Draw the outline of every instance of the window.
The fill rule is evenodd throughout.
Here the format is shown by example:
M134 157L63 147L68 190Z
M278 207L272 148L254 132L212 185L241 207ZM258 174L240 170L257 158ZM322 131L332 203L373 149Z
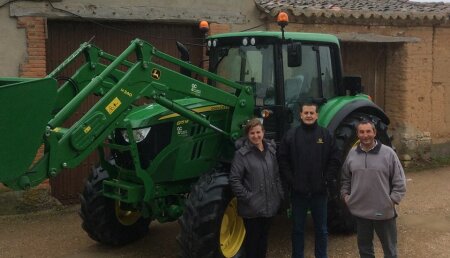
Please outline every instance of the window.
M321 76L323 92L323 97L328 99L333 97L336 96L336 91L334 82L334 78L332 62L332 57L330 52L330 48L327 46L322 46L320 47L319 48L320 54Z
M217 74L230 80L247 85L252 86L256 100L256 105L269 105L275 103L274 76L273 57L273 47L267 45L265 46L242 46L231 48L223 52L228 54L223 56L223 59L219 61L219 64L217 68ZM222 88L224 86L219 84L218 87Z
M287 62L287 46L283 45L283 59L284 75L285 97L286 105L291 106L303 101L309 101L314 98L326 98L328 99L336 96L336 91L335 87L331 52L329 46L318 46L304 44L302 47L302 65L298 67L288 67ZM320 64L320 71L317 69Z
M302 45L302 65L298 67L288 67L287 62L287 46L283 45L283 62L284 72L285 100L287 106L298 104L299 102L314 98L320 97L320 94L318 80L317 62L316 51L314 50L312 45Z

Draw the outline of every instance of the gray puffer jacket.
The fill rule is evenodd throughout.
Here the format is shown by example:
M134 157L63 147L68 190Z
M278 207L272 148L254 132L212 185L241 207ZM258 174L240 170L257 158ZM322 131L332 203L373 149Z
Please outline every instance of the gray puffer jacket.
M276 157L276 146L274 142L263 140L264 148L262 152L245 138L240 138L235 144L237 149L231 166L230 179L231 188L238 201L238 214L242 217L246 218L267 217L271 217L276 214L280 206L282 197L284 196L280 180L278 164Z

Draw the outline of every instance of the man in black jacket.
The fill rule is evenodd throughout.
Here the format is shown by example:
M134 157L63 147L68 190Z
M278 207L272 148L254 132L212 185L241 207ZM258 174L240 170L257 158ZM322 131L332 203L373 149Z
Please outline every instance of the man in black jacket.
M291 201L292 205L293 226L292 239L292 257L296 258L304 257L304 231L307 212L310 209L313 220L315 231L315 257L320 258L327 257L327 184L334 184L336 181L335 174L336 176L341 164L340 155L332 135L327 129L322 127L317 124L318 114L318 105L311 103L305 103L300 106L300 115L301 123L298 127L292 128L285 135L281 143L279 151L279 159L280 171L287 183L292 189L292 197Z

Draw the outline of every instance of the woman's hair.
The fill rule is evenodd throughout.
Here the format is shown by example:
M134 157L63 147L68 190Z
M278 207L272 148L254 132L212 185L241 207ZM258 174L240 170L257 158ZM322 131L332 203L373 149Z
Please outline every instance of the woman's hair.
M253 128L257 126L261 126L261 127L264 132L264 127L260 119L256 118L252 118L254 119L249 120L245 126L244 129L245 130L245 134L248 135L249 131Z

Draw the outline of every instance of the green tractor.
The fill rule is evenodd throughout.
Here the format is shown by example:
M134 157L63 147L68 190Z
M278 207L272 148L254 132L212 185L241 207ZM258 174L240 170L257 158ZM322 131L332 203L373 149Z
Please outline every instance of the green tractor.
M243 135L243 126L247 120L255 116L263 119L267 137L279 141L287 129L298 124L298 104L303 101L314 101L320 105L320 124L335 132L338 144L345 154L357 141L354 126L360 119L370 119L376 124L379 138L384 144L391 144L387 135L388 119L381 109L361 92L360 77L343 77L338 39L333 35L303 33L288 33L281 32L245 32L214 35L206 39L209 62L209 72L189 63L187 50L180 44L182 60L164 54L145 41L136 38L120 56L113 56L86 42L45 78L36 79L14 78L0 78L0 101L3 107L0 113L0 182L14 190L28 189L59 173L65 168L75 168L95 150L99 155L99 166L94 169L86 182L81 198L82 227L92 239L107 245L122 245L142 237L146 234L152 221L167 222L178 220L181 228L178 240L182 257L240 257L245 231L243 223L236 210L236 202L228 183L228 170L234 151L234 141ZM354 230L354 221L339 198L331 198L329 205L329 231L343 232ZM99 101L73 125L63 127L70 116L79 109L81 103L90 95L100 96ZM58 86L58 75L79 56L84 56L85 61L72 76ZM179 72L156 63L154 58L179 67ZM43 155L35 160L36 150L43 146Z

